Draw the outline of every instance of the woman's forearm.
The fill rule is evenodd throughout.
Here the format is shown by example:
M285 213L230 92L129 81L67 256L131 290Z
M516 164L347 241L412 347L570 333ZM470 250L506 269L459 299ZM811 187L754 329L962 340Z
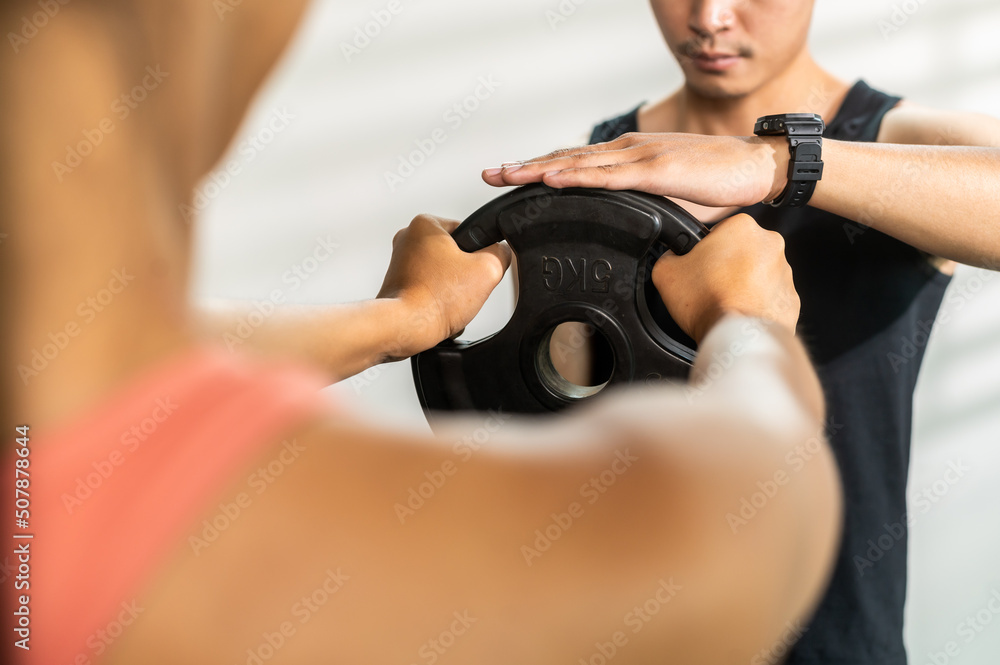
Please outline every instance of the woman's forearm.
M277 305L269 301L247 304L227 304L204 309L199 314L199 325L203 337L231 349L292 358L315 367L329 376L332 382L342 380L380 363L404 358L432 345L435 341L428 342L432 322L423 314L413 311L399 299L383 298L355 303L315 306Z

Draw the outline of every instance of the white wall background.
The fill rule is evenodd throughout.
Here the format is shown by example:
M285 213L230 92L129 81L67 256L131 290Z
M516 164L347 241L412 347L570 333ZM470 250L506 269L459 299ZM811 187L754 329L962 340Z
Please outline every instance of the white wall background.
M630 109L640 101L661 97L679 84L681 74L666 51L645 0L563 0L574 12L553 27L546 12L559 10L560 0L507 0L495 3L452 0L400 0L403 10L349 63L341 48L388 0L322 1L316 4L291 52L256 105L243 130L247 137L257 135L279 108L295 117L251 162L234 147L243 171L225 187L205 189L212 198L200 221L194 292L201 297L261 298L278 288L293 302L351 301L373 297L380 285L394 231L423 211L460 219L498 193L480 182L479 169L581 141L594 122ZM929 347L917 394L911 494L933 487L954 460L972 468L925 512L914 508L906 637L913 665L927 664L952 641L959 652L948 663L988 665L1000 664L1000 617L986 608L993 590L1000 592L1000 281L991 274L962 268L953 284L948 323L937 327ZM847 81L864 76L872 85L929 105L1000 115L1000 2L993 0L818 0L812 43L817 60ZM332 389L380 422L408 428L425 428L406 363L379 368ZM383 176L439 126L448 138L411 176L392 190ZM465 336L474 339L501 328L512 308L512 290L502 284ZM283 280L283 274L312 254L318 238L327 238L340 247L301 287ZM445 121L446 110L475 91L481 76L500 84L459 127ZM883 34L879 22L892 20L895 7L899 30ZM969 634L966 620L977 615L987 625ZM983 211L999 222L998 211Z

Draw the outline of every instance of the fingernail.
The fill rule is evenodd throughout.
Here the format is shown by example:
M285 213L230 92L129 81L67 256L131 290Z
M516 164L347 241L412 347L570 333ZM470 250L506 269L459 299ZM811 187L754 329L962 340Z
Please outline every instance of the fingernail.
M506 173L511 173L516 171L522 168L523 164L517 163L513 163L515 164L501 166Z
M502 167L498 168L489 168L484 170L484 173L488 176L494 176L498 175L503 171Z
M557 170L555 171L551 171L544 174L546 177L550 176L554 176L562 172Z

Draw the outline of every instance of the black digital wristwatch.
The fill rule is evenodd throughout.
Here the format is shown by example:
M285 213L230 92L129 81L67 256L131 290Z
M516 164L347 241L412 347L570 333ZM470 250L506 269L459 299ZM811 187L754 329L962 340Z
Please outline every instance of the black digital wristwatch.
M764 116L757 120L753 132L758 136L787 136L789 143L790 157L787 186L777 198L766 203L775 207L803 207L808 203L823 172L823 163L821 158L822 140L825 124L820 115L805 113L793 113Z

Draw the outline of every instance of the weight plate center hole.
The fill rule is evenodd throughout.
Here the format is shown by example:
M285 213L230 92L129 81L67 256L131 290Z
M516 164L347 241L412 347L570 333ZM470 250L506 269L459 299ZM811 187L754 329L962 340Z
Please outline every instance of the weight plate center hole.
M536 365L540 379L547 388L555 394L568 400L580 400L596 395L607 385L614 371L614 355L611 345L603 333L591 324L579 321L566 321L554 327L542 339L537 352Z

